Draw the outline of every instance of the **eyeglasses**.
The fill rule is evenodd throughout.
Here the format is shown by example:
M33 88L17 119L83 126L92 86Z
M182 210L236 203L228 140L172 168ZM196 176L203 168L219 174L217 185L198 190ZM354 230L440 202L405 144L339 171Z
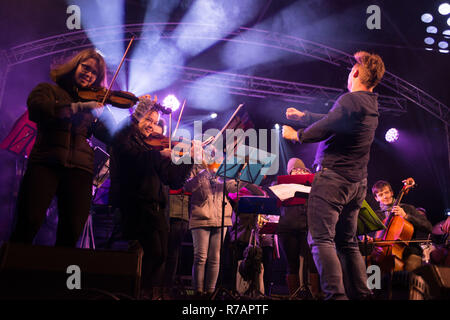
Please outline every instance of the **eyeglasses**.
M83 63L80 63L82 70L84 73L88 73L90 72L93 76L97 77L97 71L88 65Z
M309 169L305 168L293 168L291 172L291 175L296 175L309 174L312 172Z

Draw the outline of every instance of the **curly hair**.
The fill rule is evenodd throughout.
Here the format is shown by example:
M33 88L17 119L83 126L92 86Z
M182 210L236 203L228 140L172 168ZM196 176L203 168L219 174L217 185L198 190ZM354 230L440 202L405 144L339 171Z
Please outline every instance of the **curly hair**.
M97 65L98 73L96 79L93 84L94 87L106 86L106 64L103 58L96 50L91 48L92 49L86 49L80 52L66 62L55 67L51 69L50 74L51 79L56 83L61 86L66 87L69 83L73 83L73 79L76 69L80 63L87 60L91 58L97 61Z
M384 63L380 56L376 54L372 54L364 51L360 51L353 54L356 61L356 65L359 71L359 77L362 84L368 88L372 88L376 86L381 80L385 72L385 68Z

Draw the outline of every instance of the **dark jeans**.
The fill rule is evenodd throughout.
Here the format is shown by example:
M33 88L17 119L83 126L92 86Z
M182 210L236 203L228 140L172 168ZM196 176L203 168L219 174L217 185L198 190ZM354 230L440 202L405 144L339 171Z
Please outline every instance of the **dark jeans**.
M367 190L367 179L357 182L351 182L328 168L316 173L309 196L307 213L309 229L308 241L311 247L313 257L320 276L321 286L326 299L364 299L371 293L367 286L367 276L364 261L360 253L356 236L358 214Z
M264 246L263 248L262 246L263 254L263 259L264 273L263 278L266 296L271 294L271 285L273 277L273 260L274 248L271 246Z
M285 253L286 258L287 262L287 274L292 274L296 275L299 273L300 265L300 261L299 257L303 257L303 267L302 272L304 284L306 284L308 280L309 273L317 273L311 253L307 240L307 231L306 229L303 231L295 231L279 233L280 242Z
M170 229L168 237L168 249L166 262L165 266L164 277L163 283L165 287L172 287L176 274L178 265L179 256L181 249L181 244L185 236L188 229L188 222L182 219L174 218L170 218Z
M168 227L163 208L158 208L153 204L140 201L131 201L126 208L121 209L122 217L124 224L124 237L129 240L137 240L142 247L143 251L142 268L142 285L143 289L149 289L153 287L158 287L162 286L163 278L164 265L167 255Z
M32 243L46 216L46 213L55 195L57 196L58 212L58 224L56 238L56 246L64 246L75 247L76 243L82 232L90 210L92 193L92 174L84 170L80 169L30 163L26 171L20 187L17 202L17 220L15 229L11 237L12 242Z

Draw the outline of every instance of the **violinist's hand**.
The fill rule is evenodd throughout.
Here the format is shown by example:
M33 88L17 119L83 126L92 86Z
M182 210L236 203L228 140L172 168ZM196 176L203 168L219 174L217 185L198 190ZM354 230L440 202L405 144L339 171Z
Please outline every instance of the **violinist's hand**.
M166 148L162 150L161 149L160 153L162 157L167 158L171 158L171 153L172 153L171 149L167 148Z
M95 108L91 110L91 113L97 118L99 118L103 112L104 108L103 104L102 104L99 102L98 101Z
M291 127L286 125L285 124L282 128L282 134L283 138L288 139L286 140L297 141L297 142L299 141L297 133L297 131Z
M99 102L95 101L90 101L86 102L77 102L71 103L70 107L72 110L73 114L85 110L89 110L94 116L98 118L102 113L103 111L103 106L104 105Z
M192 140L191 145L191 150L190 155L196 164L201 164L203 161L203 153L202 142L198 140Z
M406 212L399 206L395 206L392 208L392 212L396 215L401 217L404 218L407 216Z
M441 226L441 230L445 233L450 233L450 217L448 217L445 222L444 221L442 225Z
M286 110L286 118L290 120L301 120L305 115L305 113L300 111L296 109L291 107Z

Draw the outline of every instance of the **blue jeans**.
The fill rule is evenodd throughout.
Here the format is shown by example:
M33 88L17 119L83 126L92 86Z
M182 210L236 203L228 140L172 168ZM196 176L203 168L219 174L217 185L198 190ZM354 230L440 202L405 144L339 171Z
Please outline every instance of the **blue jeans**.
M194 249L194 261L192 271L192 277L194 289L198 291L211 293L214 292L219 272L220 264L220 243L221 227L204 227L200 228L191 229ZM224 228L223 235L225 239L227 228Z
M367 179L357 182L351 182L328 168L316 173L309 198L307 211L309 230L308 240L316 266L320 276L321 286L326 298L339 300L352 299L363 299L372 293L367 287L367 276L364 261L360 252L356 236L358 214L367 191Z

